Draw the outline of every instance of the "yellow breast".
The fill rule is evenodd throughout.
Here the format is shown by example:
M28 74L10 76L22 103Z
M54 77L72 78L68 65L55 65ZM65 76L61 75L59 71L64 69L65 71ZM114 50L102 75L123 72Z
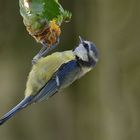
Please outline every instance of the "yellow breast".
M41 58L32 68L31 72L29 73L28 80L26 85L25 96L28 96L33 95L37 93L51 78L55 72L59 69L61 65L75 59L75 57L72 51L67 51L63 52L57 52L44 58Z

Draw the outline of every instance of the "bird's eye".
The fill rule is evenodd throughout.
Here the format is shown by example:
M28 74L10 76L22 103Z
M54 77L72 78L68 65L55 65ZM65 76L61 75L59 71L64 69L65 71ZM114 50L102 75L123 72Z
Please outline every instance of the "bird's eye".
M89 45L87 43L83 42L83 44L84 48L88 51L86 52L89 52Z

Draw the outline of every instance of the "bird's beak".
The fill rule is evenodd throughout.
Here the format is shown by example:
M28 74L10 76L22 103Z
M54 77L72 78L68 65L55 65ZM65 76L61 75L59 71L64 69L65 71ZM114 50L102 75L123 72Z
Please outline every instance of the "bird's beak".
M80 43L83 43L84 41L84 39L80 36L79 35Z

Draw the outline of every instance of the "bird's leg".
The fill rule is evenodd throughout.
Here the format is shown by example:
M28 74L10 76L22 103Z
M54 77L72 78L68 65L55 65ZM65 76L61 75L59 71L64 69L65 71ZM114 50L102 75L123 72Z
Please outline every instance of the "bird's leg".
M37 61L42 57L42 53L47 49L47 46L43 45L40 51L39 50L39 54L38 52L34 57L32 61L32 64L36 64Z
M55 44L51 46L47 46L47 44L46 43L42 43L42 48L37 55L33 58L32 63L33 64L34 64L42 57L43 57L47 56L49 52L56 48L56 47L59 43L59 38Z
M55 44L46 48L42 53L41 51L41 57L43 57L47 56L49 52L56 48L59 43L59 38L58 38Z
M56 45L52 45L52 46L47 48L41 53L41 57L43 57L47 56L49 52L56 48Z

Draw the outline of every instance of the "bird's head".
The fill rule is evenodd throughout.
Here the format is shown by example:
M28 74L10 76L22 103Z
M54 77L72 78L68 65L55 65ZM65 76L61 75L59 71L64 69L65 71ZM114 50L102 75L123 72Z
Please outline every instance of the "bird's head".
M80 36L79 39L80 37L80 42L78 46L74 49L74 53L76 57L78 62L84 66L89 67L94 67L98 60L99 56L98 51L94 43L91 43L93 42L83 40Z

